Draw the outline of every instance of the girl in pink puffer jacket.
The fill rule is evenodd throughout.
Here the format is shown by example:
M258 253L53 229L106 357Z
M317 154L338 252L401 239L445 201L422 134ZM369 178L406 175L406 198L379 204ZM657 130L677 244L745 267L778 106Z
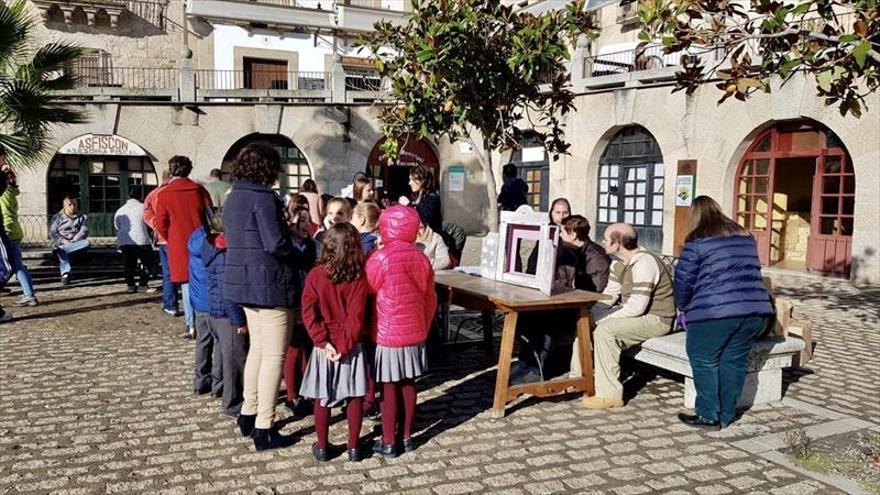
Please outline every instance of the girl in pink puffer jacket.
M404 415L400 430L404 452L413 449L411 434L415 416L416 400L415 378L422 375L427 367L425 343L436 308L436 296L433 270L428 259L415 245L420 223L418 214L414 209L394 204L382 213L378 224L383 246L377 251L373 252L367 260L365 269L371 293L375 294L375 321L373 329L373 340L376 344L374 367L374 380L382 385L382 396L380 405L382 428L382 439L374 448L375 452L387 458L397 457L395 429L398 425L398 396L402 396Z

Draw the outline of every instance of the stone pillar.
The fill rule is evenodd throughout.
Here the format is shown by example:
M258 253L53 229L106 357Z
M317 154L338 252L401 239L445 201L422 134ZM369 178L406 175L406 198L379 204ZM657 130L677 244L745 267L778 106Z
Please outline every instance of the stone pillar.
M179 101L190 102L196 101L196 90L195 71L192 65L192 50L188 47L184 47L181 52L181 57L179 63L179 72L178 85L179 93L178 97Z
M341 55L335 54L333 60L330 73L331 80L330 84L331 92L331 101L335 103L343 103L347 101L345 82L345 73L341 61Z
M589 40L584 36L579 36L577 40L575 49L571 59L570 66L571 81L573 86L582 86L585 76L589 76L589 71L585 70L585 64L590 54Z

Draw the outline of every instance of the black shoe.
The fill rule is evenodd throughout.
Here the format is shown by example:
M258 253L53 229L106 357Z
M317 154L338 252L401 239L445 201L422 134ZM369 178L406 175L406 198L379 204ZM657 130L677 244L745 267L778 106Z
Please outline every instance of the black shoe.
M211 393L211 389L210 386L199 388L198 388L194 390L194 395L199 396L207 395L207 394Z
M137 291L137 287L135 286L127 286L126 292L131 294L132 293L136 293Z
M402 440L402 445L404 453L405 452L410 452L415 449L414 448L413 442L411 436L410 438L406 438Z
M382 456L387 459L392 459L398 456L394 444L386 445L382 444L381 441L374 444L373 448L373 452Z
M276 430L271 428L267 429L254 428L251 436L254 442L255 450L260 451L268 450L272 449L289 447L294 443L292 437L282 435Z
M320 462L325 462L331 460L330 448L329 444L326 449L322 449L318 447L316 442L312 447L312 453L315 459Z
M213 390L211 393L212 398L218 399L222 398L222 391L215 392Z
M251 436L252 433L255 428L256 415L242 415L240 414L237 419L237 424L243 437Z
M61 284L64 286L70 285L70 273L66 273L61 276Z
M721 427L719 421L711 421L696 415L690 415L682 413L678 413L678 418L681 422L689 426L709 431L720 431Z
M302 397L299 397L293 400L285 399L284 402L285 407L290 411L293 417L298 418L302 418L306 417L313 412L314 407L312 402Z
M357 448L354 448L348 449L348 456L349 462L360 462L362 459L362 455L360 449L356 447Z

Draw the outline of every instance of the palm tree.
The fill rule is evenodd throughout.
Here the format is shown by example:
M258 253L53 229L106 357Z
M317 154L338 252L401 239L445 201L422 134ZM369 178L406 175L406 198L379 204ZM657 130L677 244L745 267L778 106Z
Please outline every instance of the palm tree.
M36 21L26 12L24 0L14 0L10 3L0 2L0 155L15 165L28 165L43 155L48 139L49 127L53 124L69 124L86 122L85 114L81 111L68 108L53 102L52 91L70 89L75 85L75 76L66 68L75 60L84 54L83 48L64 42L49 43L34 50L29 38Z

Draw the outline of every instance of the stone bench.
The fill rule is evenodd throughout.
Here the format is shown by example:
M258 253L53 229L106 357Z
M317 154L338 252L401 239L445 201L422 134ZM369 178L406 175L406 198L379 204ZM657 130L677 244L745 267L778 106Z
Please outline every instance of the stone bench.
M779 401L782 397L782 369L792 366L793 357L805 349L805 341L792 337L774 337L757 340L748 356L747 373L741 395L737 402L737 407L748 407L756 404ZM695 400L695 391L692 374L685 348L685 332L677 332L650 339L625 353L637 360L685 376L684 407L693 409Z

